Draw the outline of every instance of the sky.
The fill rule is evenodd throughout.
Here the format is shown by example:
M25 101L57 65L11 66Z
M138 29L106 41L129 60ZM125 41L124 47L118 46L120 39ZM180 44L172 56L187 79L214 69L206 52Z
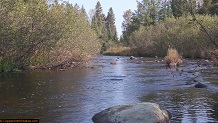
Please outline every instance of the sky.
M74 5L77 3L81 8L82 4L85 8L88 15L89 17L89 11L92 9L94 9L98 1L100 2L103 10L103 14L104 13L106 17L108 12L108 11L110 7L112 7L115 15L116 22L115 22L119 38L122 33L122 28L121 28L123 20L123 15L125 10L131 9L132 11L136 10L137 6L136 0L67 0Z

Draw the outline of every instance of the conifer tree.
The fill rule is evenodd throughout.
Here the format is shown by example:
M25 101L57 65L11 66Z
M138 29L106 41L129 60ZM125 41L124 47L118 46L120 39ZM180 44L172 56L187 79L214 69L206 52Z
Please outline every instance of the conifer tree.
M201 7L199 7L200 9L198 11L199 14L205 14L218 15L218 8L217 10L218 6L218 0L203 0L203 3Z
M100 42L102 45L102 50L106 50L106 46L108 42L108 37L107 32L105 18L105 14L104 16L103 12L100 2L98 1L95 7L95 13L93 17L92 18L91 27L96 33L99 38Z
M85 9L83 5L82 6L80 10L80 15L81 13L83 17L84 16L88 21L88 16Z
M137 11L136 9L135 14L137 18L141 25L142 24L144 26L150 25L155 23L160 17L159 12L161 9L162 0L143 0L140 2L141 1L137 1Z
M173 14L174 17L177 18L183 15L187 15L188 11L189 12L188 8L187 4L188 6L188 1L186 0L172 0L171 2L171 6Z
M171 6L170 0L166 0L162 2L162 6L159 12L159 20L163 20L167 17L172 17L173 15L172 11Z
M108 39L111 40L116 43L118 42L117 33L115 23L115 15L112 8L110 8L108 12L108 14L106 20L106 24L108 35Z

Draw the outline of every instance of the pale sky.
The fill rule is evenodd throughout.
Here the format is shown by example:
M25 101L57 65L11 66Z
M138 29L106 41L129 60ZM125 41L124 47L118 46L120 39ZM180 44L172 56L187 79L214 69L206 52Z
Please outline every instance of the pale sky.
M89 17L89 11L92 9L94 9L97 3L97 1L99 1L101 4L103 10L103 14L104 13L106 17L108 12L108 11L110 7L112 7L115 15L116 21L117 22L115 22L118 34L118 38L122 33L122 28L121 28L123 20L123 16L122 16L126 10L131 9L132 11L136 10L137 6L136 0L68 0L68 1L74 5L77 3L81 8L82 4L85 8L88 15Z

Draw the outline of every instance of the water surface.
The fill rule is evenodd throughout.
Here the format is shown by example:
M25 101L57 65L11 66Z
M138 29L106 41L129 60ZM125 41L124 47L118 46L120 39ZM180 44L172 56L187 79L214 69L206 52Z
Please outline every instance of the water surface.
M124 104L144 102L144 101L158 103L162 108L166 109L172 113L172 117L171 122L174 123L178 122L189 123L218 122L218 69L209 65L199 66L196 60L189 60L180 67L178 71L166 69L164 62L154 62L155 58L138 58L134 60L129 60L128 57L103 56L99 56L85 65L89 68L80 68L68 69L64 71L52 70L17 73L1 75L0 78L0 119L17 118L28 119L33 118L40 119L40 122L46 122L85 123L92 123L91 119L94 114L104 109L114 106ZM205 83L209 87L200 89L193 86L198 82ZM116 60L117 64L111 64L109 63Z

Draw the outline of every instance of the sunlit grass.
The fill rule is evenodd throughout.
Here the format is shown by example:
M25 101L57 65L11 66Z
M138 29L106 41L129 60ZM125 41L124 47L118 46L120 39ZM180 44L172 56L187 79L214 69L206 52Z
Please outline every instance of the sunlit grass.
M106 55L111 55L126 56L130 56L138 54L132 49L134 48L129 47L117 46L113 46L115 47L111 47L106 50L103 54Z

